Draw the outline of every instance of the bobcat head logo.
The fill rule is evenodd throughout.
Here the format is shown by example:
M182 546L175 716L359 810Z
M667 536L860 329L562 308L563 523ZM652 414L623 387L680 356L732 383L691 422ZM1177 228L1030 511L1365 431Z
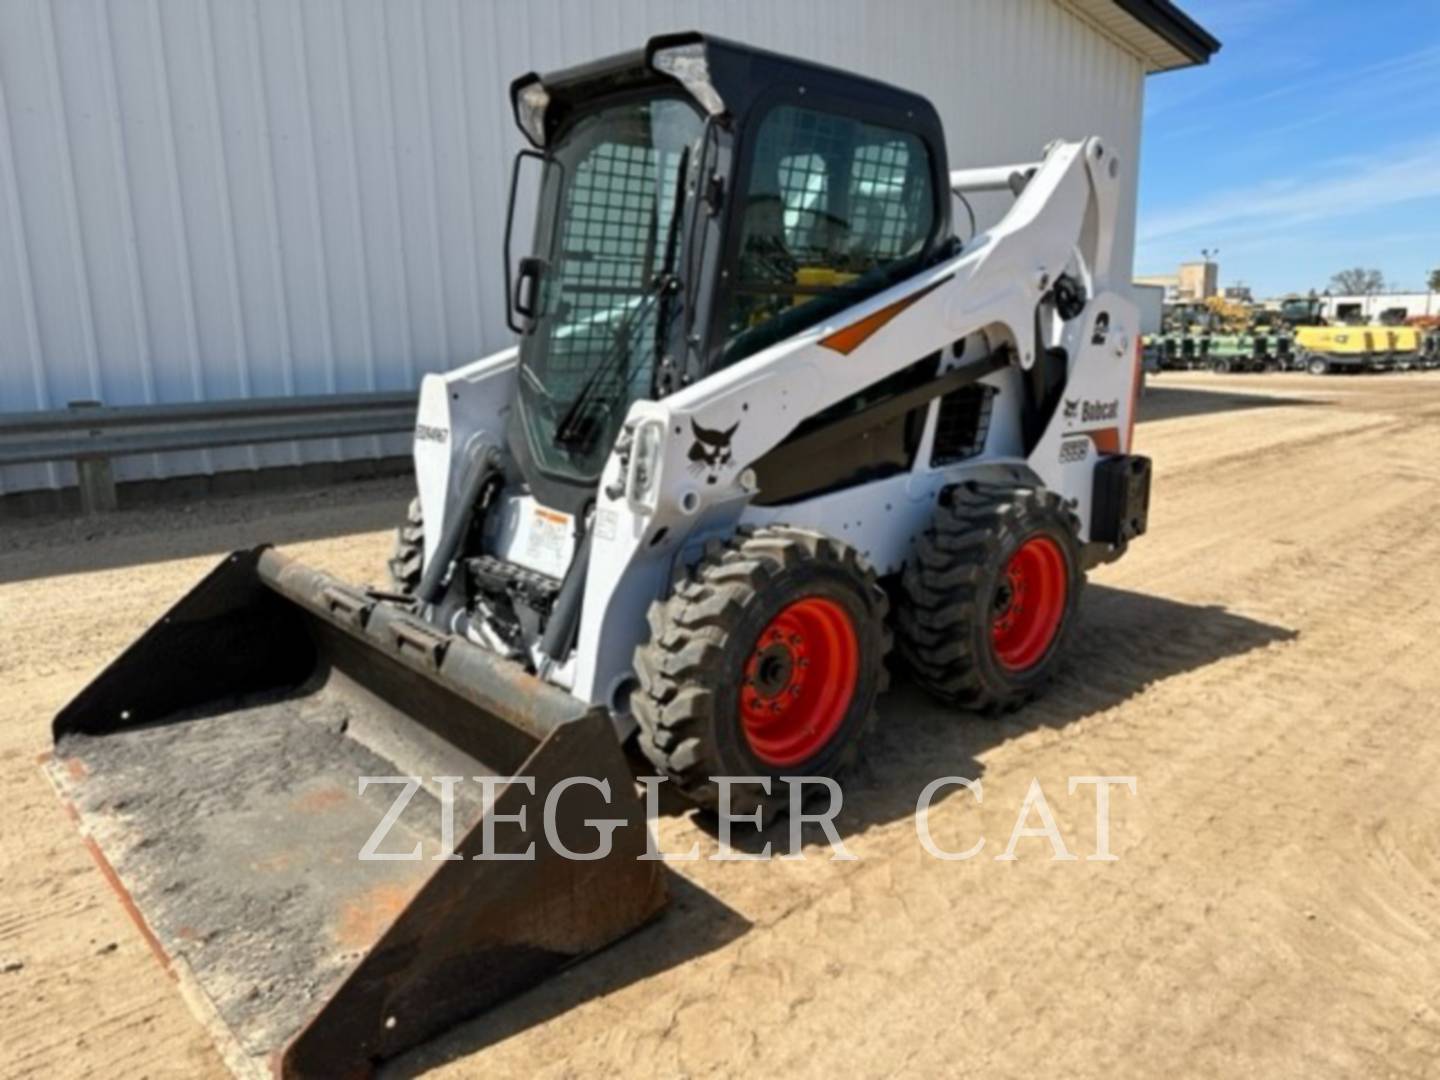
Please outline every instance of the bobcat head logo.
M1063 417L1067 420L1072 420L1076 418L1080 403L1078 399L1077 400L1065 399L1063 405Z
M720 470L732 461L731 440L739 425L738 421L728 429L722 431L701 427L692 418L691 425L695 439L688 452L691 471L697 475L705 475L707 484L716 484Z

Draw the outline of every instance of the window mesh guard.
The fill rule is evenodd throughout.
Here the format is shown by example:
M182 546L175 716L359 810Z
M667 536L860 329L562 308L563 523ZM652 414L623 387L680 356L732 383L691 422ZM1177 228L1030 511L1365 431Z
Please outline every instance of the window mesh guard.
M550 392L561 402L571 401L588 379L622 347L625 354L605 386L596 387L601 397L610 397L649 375L653 362L652 350L636 348L655 334L655 305L629 329L625 343L617 343L616 334L638 308L662 265L680 155L662 152L652 147L614 142L598 145L575 170L559 245L553 301L557 315L547 371Z

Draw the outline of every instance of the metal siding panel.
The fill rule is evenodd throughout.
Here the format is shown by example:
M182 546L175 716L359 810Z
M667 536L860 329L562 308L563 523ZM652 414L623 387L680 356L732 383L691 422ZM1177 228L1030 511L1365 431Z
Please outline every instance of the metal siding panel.
M0 408L35 408L99 392L116 403L399 387L507 344L501 261L510 160L521 142L509 115L508 83L526 69L546 70L638 45L651 34L695 27L904 84L932 98L944 122L956 166L1034 156L1049 139L1099 133L1125 156L1129 180L1119 246L1123 264L1131 258L1142 63L1114 41L1049 0L905 0L883 6L866 0L734 0L712 5L693 0L534 0L530 4L433 0L12 0L0 5L0 349ZM119 463L123 478L405 452L403 437L163 456ZM68 467L4 470L0 492L64 483L73 476ZM976 200L982 222L1003 212L1003 199Z
M0 355L8 359L0 368L0 409L13 410L43 409L51 404L44 378L44 357L33 292L33 274L24 224L24 211L20 196L6 76L8 70L2 45L6 40L21 41L16 23L19 8L0 6ZM55 464L0 469L0 492L57 486L64 480L73 480L73 472L65 476Z
M133 371L133 382L138 388L140 402L153 403L158 400L152 356L153 350L140 261L140 248L136 231L130 162L123 134L120 93L115 61L110 11L103 0L94 0L91 9L95 18L98 40L95 59L103 84L103 114L107 122L104 138L109 144L110 156L107 185L114 185L116 215L112 226L120 231L118 243L123 253L123 265L115 281L124 282L123 286L107 288L104 292L123 291L128 299L131 329L129 365ZM164 463L158 454L116 463L116 478L131 476L147 478L159 475ZM106 365L122 364L127 350L125 334L106 334L102 339Z
M443 307L447 315L444 352L440 356L423 358L422 367L427 371L437 371L452 354L453 343L480 341L483 327L478 260L474 257L477 225L475 150L467 120L467 96L464 85L463 27L459 0L450 0L427 9L424 20L427 58L427 99L434 116L431 140L435 156L435 241Z
M217 145L225 163L227 220L226 241L232 249L235 261L232 278L237 340L241 347L237 360L251 396L271 396L293 393L293 359L288 330L288 309L282 261L279 256L273 167L269 152L269 135L263 89L258 78L255 13L252 3L230 2L208 4L208 65L211 69L215 124L220 136ZM255 449L258 464L270 467L297 463L294 447L266 446Z
M287 393L326 392L334 387L336 289L332 289L322 207L334 210L339 194L323 200L319 180L315 111L311 90L312 66L306 55L302 6L257 3L252 16L255 80L265 124L272 193L273 231L275 289L284 295L284 307L276 315L283 323L288 358L284 367ZM339 457L339 443L310 444L303 455L299 447L289 447L294 462Z
M66 237L65 251L78 321L81 369L72 376L93 395L100 395L104 389L98 362L95 323L89 278L90 270L80 212L80 201L72 152L72 123L61 71L61 61L55 29L53 6L42 2L38 5L40 17L36 20L42 39L40 51L44 64L49 111L57 127L54 143Z
M127 81L132 82L127 137L134 140L144 171L136 190L145 194L144 214L137 214L137 233L142 239L142 264L150 323L154 337L155 388L161 402L205 400L205 380L196 293L198 287L190 269L190 250L173 116L174 94L169 74L158 0L129 5L137 10L111 20L119 55L130 60L129 70L122 74L122 101ZM214 456L206 451L192 459L165 458L160 467L213 472Z
M85 362L85 338L75 275L73 204L65 192L65 121L57 108L41 24L47 19L46 7L34 2L7 6L13 32L0 37L0 67L4 73L17 201L21 210L18 222L28 260L36 335L42 354L41 381L45 398L62 406L67 399L94 394Z
M509 121L502 47L508 28L497 7L463 4L460 17L468 54L474 61L461 66L466 106L464 118L471 146L476 147L473 193L476 243L469 257L477 268L481 317L478 337L469 348L476 357L507 341L502 265L504 216L509 176L509 160L519 145L519 135ZM486 101L500 103L486 108Z
M394 204L377 190L384 180L376 147L386 136L378 110L356 94L356 84L373 94L376 75L365 49L365 27L354 25L375 14L338 0L330 4L305 6L304 17L296 24L298 48L310 96L316 184L320 200L326 275L322 285L331 309L332 350L313 377L328 392L362 391L376 388L377 354L384 348L398 349L407 332L391 293L382 284L394 279L393 254L389 263L376 251L386 239ZM334 445L336 456L356 456L373 451L373 440L343 440Z

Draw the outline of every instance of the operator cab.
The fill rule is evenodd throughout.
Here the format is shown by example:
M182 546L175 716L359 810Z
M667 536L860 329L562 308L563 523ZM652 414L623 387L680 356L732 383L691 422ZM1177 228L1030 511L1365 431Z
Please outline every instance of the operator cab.
M520 334L519 399L507 436L511 454L537 500L566 513L582 515L632 402L665 395L809 327L953 253L947 161L941 122L928 100L849 73L694 33L654 37L644 49L551 74L522 76L510 88L517 123L532 147L515 158L507 239L513 230L520 177L539 169L533 247L515 274L507 241L506 276L511 326Z

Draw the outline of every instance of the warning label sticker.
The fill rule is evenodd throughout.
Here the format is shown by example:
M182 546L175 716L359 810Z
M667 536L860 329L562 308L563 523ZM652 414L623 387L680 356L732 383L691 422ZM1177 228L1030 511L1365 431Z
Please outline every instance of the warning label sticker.
M532 566L541 572L553 577L563 578L568 565L568 551L571 538L572 518L568 515L537 506L533 509L525 542L526 555Z

